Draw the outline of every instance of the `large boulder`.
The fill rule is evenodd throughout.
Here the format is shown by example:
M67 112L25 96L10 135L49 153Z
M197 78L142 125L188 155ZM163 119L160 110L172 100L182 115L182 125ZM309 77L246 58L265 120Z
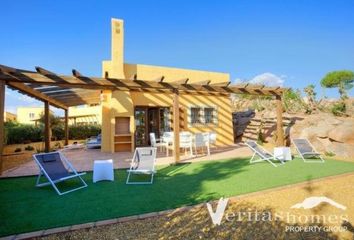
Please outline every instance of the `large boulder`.
M307 127L302 129L300 136L301 137L310 139L317 138L324 138L328 137L328 134L329 132L332 128L333 127L325 122L320 122L317 126L313 126Z
M342 124L335 127L331 130L329 131L328 136L332 141L354 145L354 121L346 121L342 123Z
M329 146L326 147L326 151L328 152L332 152L333 153L337 156L344 157L353 157L354 155L354 150L353 145L349 144L336 142L332 142Z

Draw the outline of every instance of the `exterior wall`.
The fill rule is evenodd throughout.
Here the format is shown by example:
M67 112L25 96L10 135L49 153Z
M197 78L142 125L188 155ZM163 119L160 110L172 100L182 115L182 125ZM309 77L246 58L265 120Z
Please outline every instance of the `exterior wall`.
M124 63L124 72L126 77L130 77L137 73L138 80L154 80L164 75L164 82L170 82L184 79L188 78L189 79L188 83L193 83L208 80L212 83L216 83L225 82L229 81L230 77L228 73L214 72L204 71L198 70L184 69L168 67L147 65L137 64L130 64Z
M17 120L19 123L26 124L35 124L35 121L33 120L36 120L40 118L44 111L44 107L21 107L17 108ZM30 114L33 114L33 117L30 117Z
M217 139L216 146L222 146L233 144L233 133L231 99L227 96L196 95L182 94L180 96L180 131L189 131L193 133L204 132L217 132ZM130 131L133 143L134 141L135 126L134 111L135 106L166 107L170 107L172 112L173 98L172 94L133 92L126 92L116 91L112 93L112 98L108 104L111 105L106 110L103 117L106 123L102 128L103 139L102 146L102 151L107 152L114 152L114 134L115 118L121 116L130 117ZM191 106L214 107L217 109L217 124L205 124L191 125L189 122L189 109Z
M233 144L233 133L231 99L227 96L196 95L186 94L180 94L180 131L189 131L193 133L204 132L210 132L212 131L217 133L217 140L216 145L220 146ZM173 94L150 93L132 92L131 95L134 105L135 106L155 106L170 107L172 112L173 100ZM190 106L213 107L217 108L217 124L205 124L191 125L189 122L189 110Z
M15 121L16 121L17 117L16 114L15 114L8 112L4 112L4 122Z
M101 124L102 122L102 107L101 105L93 106L86 105L84 106L74 107L70 107L69 110L69 124L75 124L73 123L80 124ZM73 118L74 116L76 119L75 121Z

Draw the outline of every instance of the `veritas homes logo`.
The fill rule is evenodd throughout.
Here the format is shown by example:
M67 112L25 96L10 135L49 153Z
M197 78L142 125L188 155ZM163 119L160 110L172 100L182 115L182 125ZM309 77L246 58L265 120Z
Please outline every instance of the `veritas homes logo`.
M343 205L338 203L331 199L323 196L319 197L310 197L305 199L302 203L298 203L292 206L291 208L299 208L310 209L315 207L321 204L322 203L327 203L337 208L344 210L346 210L346 206Z
M206 204L213 223L215 225L220 225L221 223L222 218L223 218L226 207L229 199L227 197L226 199L220 198L217 205L216 211L214 212L210 203L208 203Z
M302 229L294 229L294 225L303 224L307 227L306 224L318 224L323 223L336 224L340 226L343 221L348 221L348 215L332 215L300 214L293 214L289 212L280 212L262 211L260 212L256 210L247 212L228 212L225 214L226 207L229 199L227 198L220 198L217 204L216 210L214 212L211 203L206 203L207 208L211 218L213 225L220 225L224 215L226 215L226 219L228 222L233 221L275 221L279 220L290 224L286 231L297 231ZM323 203L325 203L342 210L346 210L346 206L343 205L327 197L323 196L314 196L304 199L303 201L292 206L290 208L294 209L295 208L311 209L316 207ZM343 231L347 230L340 227L340 229L328 229L331 231ZM317 231L321 230L319 227L313 229Z

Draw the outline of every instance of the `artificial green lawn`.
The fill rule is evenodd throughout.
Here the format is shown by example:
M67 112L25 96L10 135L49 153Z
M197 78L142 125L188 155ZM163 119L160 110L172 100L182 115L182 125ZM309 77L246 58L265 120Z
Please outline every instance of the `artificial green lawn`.
M35 177L8 178L0 180L0 236L4 236L14 234L62 226L151 212L175 208L185 205L191 205L218 198L238 195L284 185L306 181L313 179L354 171L354 163L331 160L328 160L324 163L305 163L298 158L276 168L267 163L249 164L248 159L227 159L229 160L212 161L160 167L157 174L153 185L125 185L126 171L122 170L115 171L115 182L99 182L93 185L91 172L84 176L89 186L81 190L61 196L57 195L51 186L40 188L34 188ZM70 182L65 185L75 184L77 182Z

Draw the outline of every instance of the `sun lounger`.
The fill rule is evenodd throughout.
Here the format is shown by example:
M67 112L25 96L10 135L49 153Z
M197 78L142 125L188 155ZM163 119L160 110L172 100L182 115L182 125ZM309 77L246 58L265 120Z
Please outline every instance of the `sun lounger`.
M250 158L250 163L254 163L259 162L266 161L273 165L275 167L277 167L277 165L272 161L276 160L280 161L283 165L284 163L284 161L280 159L276 159L273 155L260 146L254 141L246 141L245 144L253 151L253 155L251 159ZM258 159L255 158L258 157Z
M62 153L58 152L53 152L49 153L45 153L35 154L34 153L33 158L39 167L40 171L36 183L36 187L41 187L49 185L52 185L56 192L60 195L75 191L82 188L87 187L87 183L80 177L86 173L78 173L69 161L65 157ZM63 192L58 189L57 183L65 181L74 178L79 178L82 184L81 186ZM47 178L48 182L40 183L40 180L43 175Z
M301 139L292 139L293 144L294 144L297 151L303 160L304 162L308 163L310 162L315 163L323 163L324 161L323 157L322 159L320 152L319 154L312 145L307 139L303 138Z
M140 148L136 148L134 154L131 164L129 171L128 169L128 174L126 182L126 184L152 184L153 182L153 178L156 171L155 170L156 154L157 148L151 147L142 147ZM151 175L151 177L150 181L144 182L134 182L130 181L131 174L146 174Z

